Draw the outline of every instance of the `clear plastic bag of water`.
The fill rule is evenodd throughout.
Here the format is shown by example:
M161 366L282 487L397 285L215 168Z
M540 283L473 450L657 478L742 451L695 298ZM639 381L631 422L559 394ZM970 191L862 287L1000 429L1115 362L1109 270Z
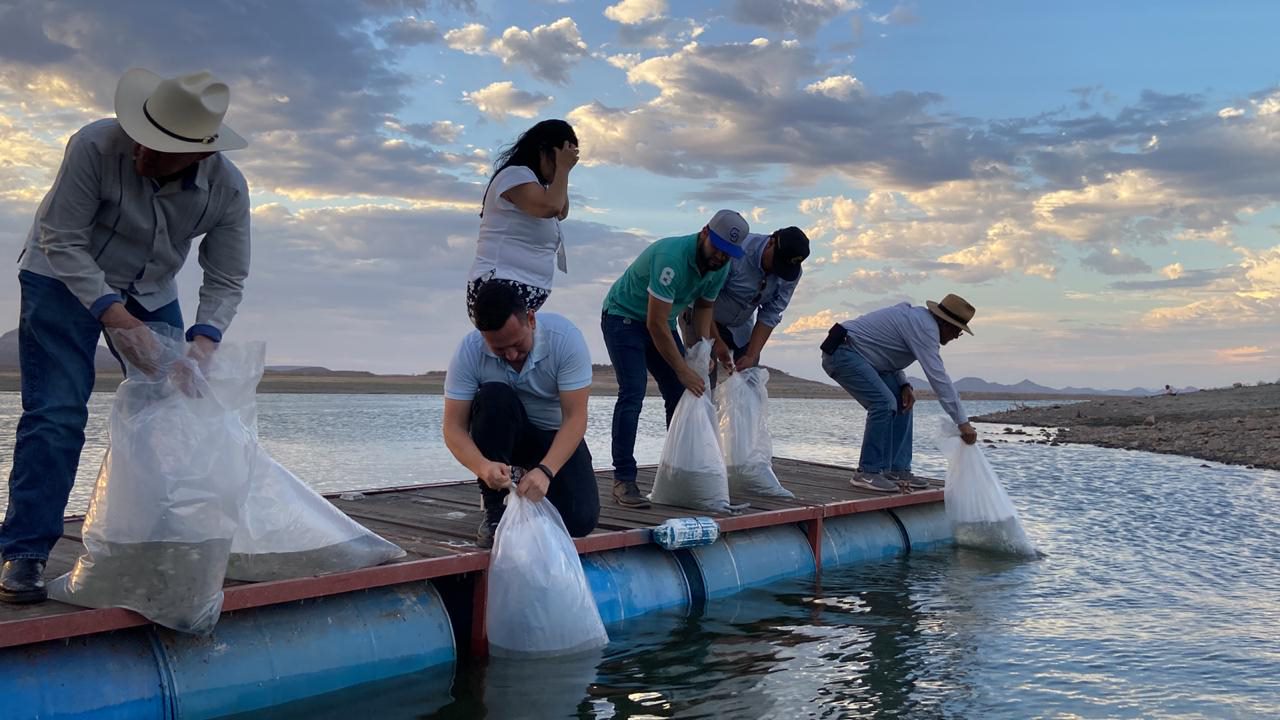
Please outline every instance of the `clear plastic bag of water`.
M952 524L956 545L1018 556L1037 557L1037 552L1025 533L1016 510L980 447L964 443L955 424L944 417L941 424L937 444L948 462L944 496L946 512Z
M405 551L355 522L275 460L259 445L256 449L250 480L249 495L239 527L232 541L226 576L231 579L247 581L266 581L345 571L378 565L405 556Z
M718 434L727 472L730 495L735 497L739 494L794 498L793 493L783 488L772 467L772 440L768 428L768 405L767 384L769 377L768 369L754 367L731 375L716 388L715 399L718 415Z
M230 550L248 492L248 480L256 446L254 434L243 420L262 374L265 349L262 343L225 343L202 364L187 356L181 339L155 335L156 346L165 358L149 368L151 375L131 367L127 378L118 388L110 415L110 447L99 474L83 529L85 550L70 572L49 583L49 595L56 600L83 606L129 608L158 624L179 631L201 634L211 632L219 617L223 600L222 588Z
M568 655L595 650L607 644L608 638L574 544L556 508L546 498L533 502L511 491L497 529L488 574L486 628L492 656L511 658L532 658Z
M709 392L699 397L686 390L674 411L660 459L653 488L648 497L652 502L724 514L731 510L727 472L719 441L715 406ZM686 358L687 363L709 386L709 367L712 351L712 341L704 339L689 349Z

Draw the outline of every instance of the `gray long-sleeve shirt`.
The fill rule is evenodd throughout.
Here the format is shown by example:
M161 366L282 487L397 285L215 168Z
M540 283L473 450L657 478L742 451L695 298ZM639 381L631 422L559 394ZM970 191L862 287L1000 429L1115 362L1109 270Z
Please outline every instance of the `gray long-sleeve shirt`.
M176 276L186 260L193 239L203 235L198 255L204 274L193 332L219 340L237 311L250 263L250 205L247 185L240 171L219 152L197 163L194 171L164 185L136 173L132 160L134 144L115 119L104 119L87 125L70 138L54 184L39 207L19 262L21 269L61 280L95 317L127 295L152 311L177 300Z
M906 384L907 378L903 371L914 362L918 362L944 410L958 425L969 422L943 363L940 354L941 343L935 317L927 308L902 303L843 322L854 348L879 372L897 372L899 384Z

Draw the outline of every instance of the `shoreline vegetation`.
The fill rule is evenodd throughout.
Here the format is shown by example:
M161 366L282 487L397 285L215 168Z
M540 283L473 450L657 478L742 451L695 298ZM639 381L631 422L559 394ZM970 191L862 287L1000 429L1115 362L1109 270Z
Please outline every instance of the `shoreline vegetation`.
M1234 465L1280 470L1280 382L1260 385L1208 390L1170 396L1101 398L1079 403L1015 409L972 418L976 422L1004 425L1008 434L1031 434L1040 443L1073 443L1187 456ZM1028 433L1012 426L1051 428L1056 430Z
M407 395L416 394L443 395L445 372L435 371L417 375L379 375L363 371L340 371L306 368L285 370L268 369L258 387L258 392L264 394L386 394ZM845 391L837 386L793 376L769 367L770 375L768 389L770 398L785 399L851 399ZM962 398L972 400L1060 400L1066 402L1085 400L1090 396L1067 394L1034 394L961 392ZM611 366L594 365L592 396L616 397L617 386ZM123 378L118 372L98 371L94 392L113 392ZM0 391L20 391L20 374L15 370L0 370ZM916 390L918 398L933 400L934 396L927 386ZM659 396L656 384L650 379L647 395L653 397Z

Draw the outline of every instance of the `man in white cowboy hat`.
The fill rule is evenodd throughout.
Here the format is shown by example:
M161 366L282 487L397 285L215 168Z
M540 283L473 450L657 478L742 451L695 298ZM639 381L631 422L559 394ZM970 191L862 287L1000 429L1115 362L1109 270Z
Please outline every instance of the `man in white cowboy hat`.
M914 489L927 489L927 482L911 474L914 392L903 370L918 361L942 407L959 428L962 439L971 445L978 440L943 364L939 348L959 337L962 331L973 334L968 325L976 313L973 306L957 295L949 294L940 302L927 301L927 307L897 304L833 326L821 348L823 370L868 410L858 469L852 481L853 485L881 492L896 492L900 485Z
M49 552L63 532L62 518L83 447L89 397L94 384L94 356L103 331L122 366L156 372L157 346L144 324L170 325L179 334L183 325L175 280L186 259L193 239L203 235L198 259L205 272L194 323L185 333L194 353L211 353L237 311L250 261L250 201L244 176L219 151L243 148L248 143L222 122L229 104L229 87L205 71L168 79L137 68L121 77L115 95L116 117L92 122L71 137L54 183L38 209L19 262L21 297L19 339L24 413L18 425L9 486L9 504L0 535L0 601L19 603L44 600L43 569Z

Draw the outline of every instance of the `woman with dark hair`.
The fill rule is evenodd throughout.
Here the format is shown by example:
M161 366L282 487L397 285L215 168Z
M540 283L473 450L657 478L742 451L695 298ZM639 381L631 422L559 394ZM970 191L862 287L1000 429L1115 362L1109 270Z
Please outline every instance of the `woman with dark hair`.
M556 267L567 270L559 224L568 214L568 176L578 159L577 137L572 127L564 120L544 120L530 128L500 154L495 163L495 171L485 191L475 260L471 269L467 289L467 310L474 324L474 304L477 290L486 282L501 282L516 287L531 312L539 309L549 296Z

